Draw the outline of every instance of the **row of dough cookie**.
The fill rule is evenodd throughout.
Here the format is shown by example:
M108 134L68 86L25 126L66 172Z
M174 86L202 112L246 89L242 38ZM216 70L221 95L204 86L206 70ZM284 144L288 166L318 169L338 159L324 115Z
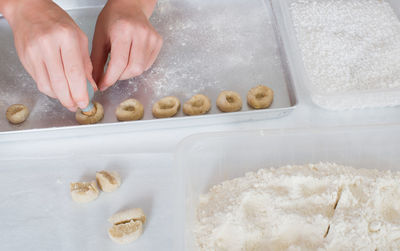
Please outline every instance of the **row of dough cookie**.
M255 109L261 109L268 108L271 104L273 100L273 90L265 86L259 85L249 90L247 97L247 101L250 106ZM116 110L116 116L119 121L129 121L142 119L144 114L144 109L142 104L136 99L129 99L122 102ZM180 102L178 98L172 96L168 96L161 99L153 105L152 113L155 118L165 118L174 116L179 110L180 106ZM183 112L187 115L199 115L207 113L211 108L211 102L209 98L201 94L196 94L183 105ZM222 91L217 99L217 107L224 112L232 112L239 111L242 107L242 102L239 94L233 91ZM90 114L77 110L75 117L79 124L93 124L99 122L104 116L104 110L102 105L98 102L94 102L94 109ZM7 109L6 116L10 123L17 124L24 122L29 115L29 111L27 107L21 104L14 104Z
M250 106L255 109L264 109L269 107L273 101L273 90L266 86L260 85L249 90L247 97L247 101ZM180 105L179 101L176 97L170 96L158 101L153 107L153 116L159 118L173 117L178 112ZM239 111L242 107L242 101L240 96L237 92L231 91L222 91L218 97L216 103L218 108L223 112L232 112ZM207 113L211 108L211 102L209 98L201 94L199 94L194 96L183 105L183 112L187 115L199 115Z
M260 85L249 90L247 97L247 101L250 106L255 109L264 109L269 107L273 101L273 90L266 86ZM179 110L180 106L180 102L178 98L171 96L160 99L153 107L152 112L154 117L159 118L165 118L174 116ZM187 115L198 115L205 114L211 110L211 102L209 98L201 94L197 94L185 103L183 107L183 112ZM223 112L232 112L239 111L242 107L242 103L240 95L233 91L222 91L217 99L217 107Z
M254 109L264 109L269 108L273 101L273 96L274 94L271 88L266 86L260 85L250 89L247 95L247 104ZM231 91L224 91L220 93L217 99L217 106L221 111L226 112L232 112L239 111L242 107L242 101L240 96L237 92Z

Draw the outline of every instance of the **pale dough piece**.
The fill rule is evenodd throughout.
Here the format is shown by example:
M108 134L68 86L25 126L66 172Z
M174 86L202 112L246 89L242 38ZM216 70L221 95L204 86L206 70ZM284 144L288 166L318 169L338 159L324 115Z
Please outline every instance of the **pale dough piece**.
M273 90L266 86L260 85L259 85L255 87L251 89L250 89L247 95L247 101L250 106L255 109L263 109L267 108L272 104L274 95Z
M161 99L153 105L153 107L152 112L154 117L159 118L166 118L174 116L178 111L180 107L180 103L179 99L173 96L169 96Z
M116 116L119 121L126 121L139 120L143 118L144 113L144 109L142 104L137 100L132 98L133 99L128 99L124 101L117 107L116 112Z
M75 115L76 121L80 124L84 125L85 124L94 124L98 122L102 119L104 115L104 111L103 107L100 103L96 102L93 103L96 110L95 114L90 116L86 115L79 109L78 110Z
M29 115L29 111L28 109L25 105L21 104L14 104L10 106L9 106L6 112L6 117L10 123L14 124L18 124L24 122L27 118Z
M108 234L111 239L115 242L119 244L126 244L134 241L142 235L143 231L143 225L145 224L146 218L142 209L136 208L122 211L110 217L108 221L114 225L108 230Z
M239 111L242 107L242 101L240 96L237 92L231 91L225 91L221 92L217 99L217 107L223 112L232 112Z
M96 180L101 190L105 192L112 192L119 188L121 184L121 178L119 174L117 172L113 171L108 172L106 171L100 171L96 172Z
M99 191L95 181L90 181L92 182L82 182L70 183L70 190L71 196L74 201L78 203L86 203L95 200L99 195Z
M196 94L198 95L195 95L183 105L183 112L187 115L199 115L207 113L211 108L211 103L210 99L206 96L201 94Z

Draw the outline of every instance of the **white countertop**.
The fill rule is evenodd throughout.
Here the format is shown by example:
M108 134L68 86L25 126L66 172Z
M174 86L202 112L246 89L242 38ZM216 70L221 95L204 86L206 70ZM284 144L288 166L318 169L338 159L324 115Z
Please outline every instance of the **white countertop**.
M0 136L0 223L0 249L5 250L45 250L113 250L174 250L174 234L171 230L176 212L172 201L175 196L174 185L174 151L181 140L192 134L225 131L292 128L296 129L307 128L324 128L350 126L360 126L400 124L400 108L371 109L339 112L332 112L316 107L311 101L303 87L294 81L298 96L298 104L295 110L287 116L282 118L244 122L162 129L157 129L141 127L132 129L126 126L111 129L107 126L91 131L90 127L79 130L67 129L59 131L35 133L15 133ZM92 177L95 170L104 168L119 169L125 182L115 195L103 194L94 203L83 206L77 206L68 198L69 182ZM117 211L129 206L143 207L149 218L144 234L138 241L127 246L115 246L106 236L107 218ZM57 1L72 4L72 1ZM66 8L75 6L65 4Z

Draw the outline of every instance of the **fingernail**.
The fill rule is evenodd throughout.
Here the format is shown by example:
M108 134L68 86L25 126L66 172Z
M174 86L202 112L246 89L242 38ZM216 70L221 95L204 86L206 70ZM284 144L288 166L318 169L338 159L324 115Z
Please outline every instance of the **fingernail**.
M77 103L80 108L82 109L86 108L88 104L85 102L82 101Z

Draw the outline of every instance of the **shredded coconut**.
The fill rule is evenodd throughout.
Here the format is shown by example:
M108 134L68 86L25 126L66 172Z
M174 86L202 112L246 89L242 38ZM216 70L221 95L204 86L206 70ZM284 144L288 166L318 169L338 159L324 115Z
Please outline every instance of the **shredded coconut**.
M388 2L380 0L296 0L291 5L291 11L298 42L301 50L306 70L311 81L311 86L317 93L326 94L333 94L354 93L354 97L364 91L389 90L400 87L400 22L394 11ZM400 100L399 92L396 100Z
M400 186L399 182L400 174L386 171L359 169L328 163L319 163L300 166L286 166L276 169L263 169L245 174L245 176L224 182L211 188L207 194L200 196L194 232L200 250L365 250L398 250L400 246Z

